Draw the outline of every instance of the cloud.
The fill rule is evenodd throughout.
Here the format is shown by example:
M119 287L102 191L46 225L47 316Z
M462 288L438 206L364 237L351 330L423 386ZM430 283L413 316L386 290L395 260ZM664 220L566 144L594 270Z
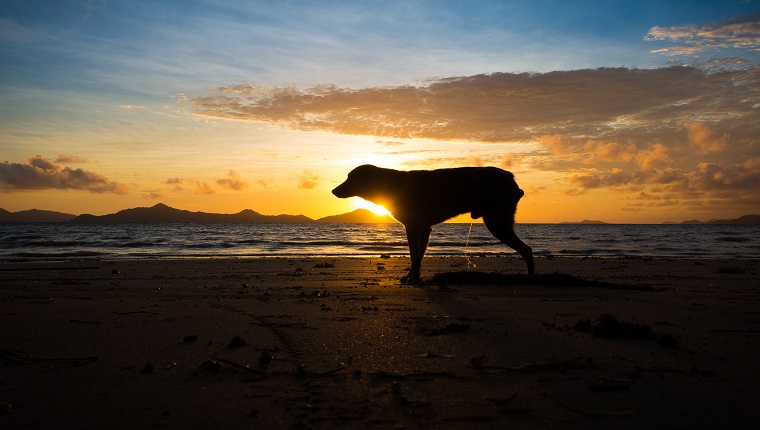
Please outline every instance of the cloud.
M319 184L320 177L316 173L306 170L298 177L298 187L302 189L312 189L316 188Z
M160 193L156 192L146 192L148 193L143 193L142 196L144 200L159 200L164 198L164 195Z
M519 159L515 158L514 156L510 154L505 156L499 166L505 169L509 169L520 164L521 163Z
M103 6L107 5L107 0L87 0L85 7L85 11L82 17L83 22L89 19L93 14L99 5Z
M94 193L128 194L131 190L127 185L111 181L103 175L90 171L61 166L39 155L37 155L28 159L26 164L5 162L0 165L0 192L10 193L20 191L59 189L84 190Z
M708 125L703 123L679 123L687 130L689 143L695 148L702 152L707 153L722 151L726 146L730 138L728 134L724 133L718 137L717 133Z
M169 178L164 182L168 185L172 185L171 190L173 192L181 192L185 191L185 183L194 186L194 194L205 195L215 194L215 190L209 183L194 177L188 178L183 178L176 177L172 178Z
M582 162L586 164L611 163L624 163L628 162L634 158L638 151L635 144L631 142L621 143L614 141L608 141L588 140L582 149L588 154Z
M216 190L210 185L206 182L200 180L196 178L190 178L186 181L196 186L195 187L194 193L200 195L208 195L215 194Z
M58 163L76 163L85 164L90 162L89 158L84 157L80 157L72 155L67 155L61 154L56 157L55 162Z
M665 27L656 26L651 28L645 37L646 41L668 41L677 42L677 45L667 47L654 50L652 52L671 56L682 55L691 55L709 50L724 49L737 49L755 51L760 51L760 14L755 13L725 21L721 21L700 25L688 25Z
M665 201L672 203L676 201L696 206L706 201L722 204L729 202L757 202L760 197L760 190L757 186L760 181L760 157L754 157L742 163L726 167L713 163L699 163L693 170L667 168L663 169L643 169L627 172L618 168L586 174L574 174L569 180L570 185L574 187L571 192L578 194L592 189L603 188L610 188L637 195L639 199Z
M175 177L167 179L164 183L172 186L172 192L181 192L185 190L184 184L188 184L194 187L193 193L201 195L208 195L217 193L217 187L224 189L238 191L248 188L248 182L243 180L239 174L233 170L230 170L226 178L215 178L212 184L208 182L195 177L185 178ZM217 186L216 188L213 184Z
M233 190L238 191L248 188L248 183L240 177L240 176L236 171L230 170L227 178L217 179L216 184L225 189Z
M670 162L667 148L663 145L659 143L654 143L648 147L639 151L635 157L636 164L643 169L656 168L667 166Z
M135 105L129 104L127 105L120 105L119 107L124 110L136 110L143 109L146 107L141 105Z
M544 134L611 140L618 138L676 132L675 122L757 122L758 112L752 101L760 98L760 70L752 68L717 74L709 74L696 68L682 66L656 69L603 68L541 73L499 73L428 80L425 85L384 87L355 89L324 85L303 88L293 87L263 90L251 86L249 93L240 88L234 93L223 87L206 95L187 96L182 99L199 116L268 123L301 131L327 131L341 134L373 136L384 139L424 138L437 140L495 142L526 142ZM757 132L760 126L752 125L747 133Z

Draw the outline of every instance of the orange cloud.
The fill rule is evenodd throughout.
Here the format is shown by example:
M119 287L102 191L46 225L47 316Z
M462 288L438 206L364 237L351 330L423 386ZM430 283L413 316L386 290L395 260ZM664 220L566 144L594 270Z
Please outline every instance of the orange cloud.
M669 159L667 148L663 145L659 143L651 144L648 148L639 151L635 158L636 164L643 169L657 168L667 166L670 162L670 157Z
M502 161L499 166L505 169L509 169L520 164L520 160L515 158L513 155L506 155L502 160Z
M758 115L747 99L759 95L756 84L760 71L753 68L710 74L692 67L671 67L658 69L607 68L536 73L500 73L428 80L425 85L352 89L328 85L264 89L242 84L235 86L235 91L222 87L206 95L196 95L183 98L195 114L208 117L268 123L304 131L325 131L343 134L374 136L387 139L419 138L489 142L525 142L540 136L563 135L586 140L625 141L632 138L675 132L674 122L696 122L688 118L710 117L713 122L730 121L748 125L747 136L760 127L750 123Z
M316 188L319 184L320 177L316 173L306 170L298 178L298 187L302 189L312 189Z
M217 189L211 184L196 177L184 178L175 177L167 179L164 183L168 185L172 185L172 192L181 192L185 190L183 184L189 184L194 186L194 194L208 195L217 193ZM226 178L215 178L214 182L219 188L238 191L248 188L248 182L241 178L239 174L233 170L230 170Z
M195 186L194 193L200 195L206 195L215 194L216 192L208 183L200 180L196 178L190 178L186 180Z
M237 172L230 170L227 178L217 179L216 181L219 186L223 188L238 191L245 189L248 187L247 181L243 180Z
M687 131L688 139L691 145L703 153L717 152L723 150L726 146L730 138L726 132L719 137L708 124L694 122L696 123L680 123Z
M623 144L616 142L607 142L594 140L590 140L582 147L589 155L582 161L587 164L595 164L600 162L609 163L623 163L628 162L634 158L638 152L635 144L631 142Z
M627 192L638 191L638 199L667 201L672 202L678 200L686 204L697 205L707 200L715 202L737 201L756 202L760 197L760 190L757 186L760 181L760 157L755 157L741 164L726 167L713 163L700 163L692 171L668 168L662 170L652 169L644 169L628 172L616 168L587 174L576 174L569 178L569 184L575 187L575 192L583 192L587 190L606 187Z
M164 198L164 195L160 193L154 192L146 192L148 193L143 193L142 196L144 200L159 200Z
M37 155L28 159L26 164L5 162L0 165L0 192L10 193L18 191L53 189L63 189L84 190L93 193L129 194L130 189L127 185L111 181L104 176L97 173L81 169L75 169L58 165L40 155Z
M538 142L551 151L554 155L564 155L572 153L572 148L579 144L569 136L563 135L555 134L553 135L542 135L537 138Z
M83 164L90 162L89 158L70 155L59 154L54 161L57 163L78 163Z

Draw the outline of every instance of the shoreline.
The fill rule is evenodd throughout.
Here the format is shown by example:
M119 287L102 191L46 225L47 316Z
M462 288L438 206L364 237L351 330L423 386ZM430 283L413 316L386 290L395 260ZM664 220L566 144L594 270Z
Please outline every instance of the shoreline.
M431 256L423 259L423 286L401 286L397 280L408 266L408 258L316 257L90 260L74 262L1 263L0 314L0 426L7 428L141 428L159 426L170 428L264 427L269 428L502 428L508 426L524 428L743 428L758 422L756 357L760 355L760 289L756 281L760 263L757 259L539 256L536 279L524 277L524 262L518 257L472 257L469 273L466 258ZM440 286L429 281L435 274L466 273L455 282ZM502 273L497 283L474 283L473 273ZM602 288L600 282L637 288ZM580 284L570 283L555 274L569 275Z
M361 254L271 254L227 255L179 255L109 256L105 257L91 256L54 258L32 257L20 257L4 259L0 259L0 272L4 266L44 264L110 264L122 262L179 261L186 261L197 260L202 261L273 260L376 259L388 259L401 260L410 258L407 252L381 252ZM732 256L734 257L705 255L617 254L587 254L571 252L545 253L540 252L534 252L534 257L543 261L560 260L586 260L590 259L613 260L643 260L650 261L655 260L682 261L755 261L760 260L759 256ZM515 251L501 253L479 252L465 254L444 252L437 253L433 251L425 254L425 259L464 259L470 258L489 259L521 259ZM492 269L496 271L501 271L497 266Z

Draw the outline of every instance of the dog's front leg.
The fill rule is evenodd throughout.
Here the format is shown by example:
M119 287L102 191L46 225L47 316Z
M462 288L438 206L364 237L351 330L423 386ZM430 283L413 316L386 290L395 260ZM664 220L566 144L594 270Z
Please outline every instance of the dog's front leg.
M430 226L405 225L410 253L411 267L407 275L402 277L400 280L403 284L412 285L418 285L421 281L420 271L422 259L426 251L428 244L430 235L432 230Z

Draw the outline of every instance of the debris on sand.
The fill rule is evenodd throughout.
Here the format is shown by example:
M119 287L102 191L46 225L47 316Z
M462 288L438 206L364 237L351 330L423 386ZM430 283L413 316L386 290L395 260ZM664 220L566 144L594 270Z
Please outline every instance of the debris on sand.
M267 351L262 351L259 358L259 363L262 365L269 365L274 357Z
M238 336L234 336L230 341L228 345L229 348L240 348L246 345L246 342L242 338Z
M431 352L428 352L424 353L413 355L414 358L455 358L455 355L445 354Z
M678 346L678 341L673 335L667 334L658 334L647 325L619 321L613 314L606 313L599 316L593 324L589 319L579 321L574 325L575 330L589 333L596 337L608 339L630 339L654 341L660 346L668 348L674 348Z
M222 370L222 365L220 362L213 360L205 360L199 367L202 371L209 372L218 372Z

